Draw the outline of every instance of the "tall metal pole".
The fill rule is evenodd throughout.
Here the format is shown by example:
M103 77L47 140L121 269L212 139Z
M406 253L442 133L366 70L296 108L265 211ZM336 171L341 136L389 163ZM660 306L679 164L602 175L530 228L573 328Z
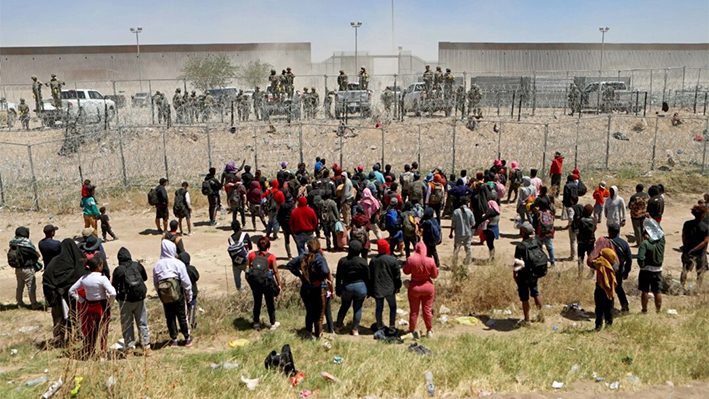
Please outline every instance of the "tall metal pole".
M359 22L350 22L351 28L352 26L355 30L355 75L357 75L359 65L358 58L358 28L362 26L362 21L357 21Z
M140 91L142 92L143 91L142 82L142 71L140 58L140 54L139 35L142 31L142 27L138 26L137 28L130 28L130 31L135 34L136 38L137 54L137 58L139 77Z
M607 27L600 27L599 30L602 34L601 52L600 57L599 77L598 82L598 100L597 113L600 112L601 89L601 84L603 65L604 45L605 33L611 28Z
M392 13L391 12L392 21L391 19L392 25L392 50L395 50L395 28L394 9L394 0L391 1L391 5Z

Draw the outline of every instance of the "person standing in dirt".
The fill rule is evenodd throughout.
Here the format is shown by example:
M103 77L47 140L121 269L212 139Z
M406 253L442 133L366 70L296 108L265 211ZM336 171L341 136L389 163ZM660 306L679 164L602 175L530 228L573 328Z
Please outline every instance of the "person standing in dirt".
M520 233L522 237L523 241L516 245L514 257L516 265L521 262L520 266L515 266L514 278L517 285L519 298L522 303L524 318L519 324L521 326L528 326L531 321L530 316L530 309L529 298L532 297L539 312L535 320L543 323L544 319L542 312L542 302L538 286L538 278L533 275L532 270L533 266L529 248L535 245L541 246L536 240L534 234L534 227L528 222L524 222L520 228Z
M612 241L619 263L618 269L616 273L616 281L617 283L615 291L618 297L621 307L621 312L629 312L629 304L623 285L623 281L628 279L630 273L632 268L632 255L629 244L620 236L620 224L612 224L608 226L608 238Z
M35 113L39 115L41 111L44 111L44 107L42 99L42 87L44 84L38 80L37 76L31 76L32 82L32 87L33 97L35 101Z
M187 236L192 235L192 230L191 218L192 210L191 199L189 191L189 183L185 181L178 190L175 191L173 207L173 213L178 219L180 235L183 235L183 219L187 220L186 221L188 232Z
M62 109L61 92L62 88L66 83L57 79L57 74L51 74L51 80L46 84L50 89L53 101L53 105L58 109Z
M92 234L96 237L98 237L97 226L97 222L100 212L96 204L95 197L95 186L87 186L88 194L86 197L82 197L81 202L81 208L83 209L84 227L87 228L91 227L93 230Z
M106 208L102 206L99 210L100 214L99 219L101 222L102 239L105 243L107 235L110 235L115 242L118 238L113 231L112 228L110 216L106 213Z
M266 236L270 238L273 242L278 239L278 235L279 225L276 217L278 210L278 204L285 202L285 197L282 191L278 189L281 187L277 179L271 180L270 189L263 193L261 199L263 204L262 209L263 213L266 214L268 221L266 225Z
M38 247L40 254L41 252L43 262L46 267L51 261L55 257L60 254L61 248L61 242L54 239L57 229L59 228L50 224L43 227L43 232L46 237L38 242Z
M308 200L304 196L298 199L297 208L292 211L289 223L291 231L294 235L299 255L302 255L305 251L305 245L307 241L315 237L315 231L318 226L318 219L314 210L308 206Z
M696 268L697 276L697 284L696 289L700 289L703 282L703 275L709 268L707 260L707 247L709 244L709 224L705 219L708 211L706 206L702 205L694 205L691 210L694 219L684 223L682 231L682 254L681 258L683 266L680 279L681 286L684 292L687 292L686 287L687 274Z
M121 247L117 256L119 264L114 270L112 284L116 291L116 298L119 304L121 328L124 341L124 350L136 350L134 322L140 334L140 342L146 355L150 354L150 333L148 322L147 309L145 303L147 292L146 282L148 278L146 271L142 264L132 260L132 256L128 249Z
M322 335L323 327L323 321L327 305L327 294L328 278L330 271L326 260L323 256L319 241L316 239L311 239L306 243L308 252L290 260L286 267L294 275L300 279L302 284L300 291L300 295L306 311L305 322L306 333L313 338L318 338Z
M24 289L27 288L29 299L33 310L41 309L43 307L36 301L36 280L35 273L43 268L39 260L40 255L35 246L30 240L30 232L29 228L21 226L15 230L15 237L9 243L9 249L7 253L8 264L15 269L15 273L17 285L16 290L16 296L17 306L21 308L25 306L23 299Z
M597 276L596 287L594 292L595 310L596 319L595 320L595 328L597 331L602 329L604 318L607 327L612 326L613 322L614 291L617 287L616 275L612 265L617 262L617 255L612 249L606 248L601 251L599 256L591 262L591 268L595 271Z
M665 205L663 196L661 195L659 187L655 185L649 187L648 194L650 198L647 204L647 215L654 220L659 224L661 223Z
M523 174L518 165L516 161L512 161L510 170L509 175L510 186L508 191L507 202L509 205L512 193L514 193L514 197L513 202L516 202L518 197L518 191L523 182ZM531 178L530 181L531 184Z
M416 329L419 313L422 312L428 338L433 338L432 323L433 319L432 308L435 295L435 287L432 280L437 278L439 273L438 268L435 263L427 254L426 245L422 242L418 242L415 247L415 253L407 259L402 271L406 275L410 275L411 279L407 291L409 306L409 329L416 339L420 336Z
M337 80L339 91L347 91L348 81L348 77L345 73L344 70L340 70L338 75Z
M252 180L250 181L246 196L248 202L249 212L251 216L253 229L255 232L256 228L256 218L259 217L265 230L267 224L261 211L261 203L262 191L261 186L258 180L252 178Z
M177 258L177 248L171 241L163 239L161 243L161 252L160 259L153 268L153 283L162 303L170 338L170 347L177 348L178 329L177 325L179 322L179 328L185 339L184 345L188 348L192 346L193 339L187 322L186 305L192 301L192 286L184 263Z
M202 193L207 197L209 205L209 220L210 226L214 226L217 224L216 219L217 212L221 206L220 196L220 192L222 185L216 177L216 168L211 167L208 174L206 175L202 184Z
M638 290L641 291L641 299L642 313L647 313L647 309L649 298L649 292L653 292L656 310L657 314L661 312L662 302L662 298L661 287L663 278L662 275L662 267L664 260L665 242L665 236L658 224L656 223L661 236L659 239L652 240L647 230L643 230L644 238L638 250L637 257L638 266L640 268L638 280Z
M422 234L422 240L425 245L428 256L433 258L435 263L436 267L440 267L440 263L437 251L437 245L439 245L441 240L441 231L440 226L434 215L434 211L431 207L426 207L420 223Z
M632 224L636 245L638 248L643 239L643 225L647 212L647 205L650 198L648 194L644 192L644 185L639 183L636 187L636 193L630 197L628 206L630 211Z
M568 221L571 250L571 256L570 260L573 260L574 249L576 245L576 241L575 237L572 233L570 226L573 222L575 216L574 211L574 206L579 202L578 191L578 187L574 180L573 175L569 175L563 190L562 203L564 210L562 216L562 220L565 213ZM593 208L591 205L592 211L593 213Z
M265 301L271 326L269 330L274 331L282 324L276 320L276 312L275 310L274 297L279 294L273 291L275 286L280 293L281 287L281 282L278 269L276 262L276 256L268 252L270 248L270 241L268 237L261 237L257 244L258 250L249 253L248 258L248 267L246 275L247 282L251 288L254 300L253 315L253 328L257 331L261 330L260 315L263 298Z
M559 151L555 152L551 167L550 166L551 188L551 195L556 199L560 193L561 185L561 180L563 165L564 158Z
M466 254L464 265L468 266L472 259L472 250L471 245L474 227L475 227L475 219L473 213L467 206L468 200L464 197L460 203L459 207L454 210L451 219L451 227L449 236L449 240L455 238L453 254L453 267L457 266L458 254L462 246Z
M370 269L365 259L360 256L362 248L361 243L354 241L350 243L347 256L340 259L338 263L336 275L336 295L342 298L342 303L337 315L336 328L338 334L343 326L344 319L350 308L351 305L353 309L353 322L351 331L351 335L358 336L363 304L365 299L368 295L368 288L371 283Z
M155 206L156 210L155 223L158 233L161 234L167 230L169 216L168 199L168 195L166 189L168 182L167 178L162 178L159 180L159 184L156 188L157 196L157 202ZM97 236L95 226L91 226L94 228L94 235ZM160 222L162 219L162 229Z
M65 346L74 335L76 312L76 302L69 296L69 289L75 282L85 274L85 266L86 258L72 239L66 238L61 243L60 253L45 265L45 270L42 277L43 290L46 306L50 307L53 321L53 338L51 344L57 346Z
M606 181L601 181L598 186L594 191L592 195L595 201L594 208L594 216L599 224L602 219L604 213L606 198L610 197L610 192L606 188Z
M389 309L389 327L395 327L397 314L396 294L399 293L402 284L399 264L397 259L391 255L389 244L386 239L379 239L377 243L378 254L373 257L369 262L369 266L371 278L371 289L368 294L374 298L376 303L375 316L377 329L380 330L386 327L383 323L384 302L387 302Z

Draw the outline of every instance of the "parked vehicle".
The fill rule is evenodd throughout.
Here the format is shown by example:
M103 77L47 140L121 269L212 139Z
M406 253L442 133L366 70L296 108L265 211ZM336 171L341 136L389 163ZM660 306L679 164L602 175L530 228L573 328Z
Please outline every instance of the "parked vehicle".
M17 120L17 108L15 103L9 102L4 98L0 98L0 126L7 126L12 129L15 120Z
M275 97L269 92L270 85L263 94L265 99L262 103L262 108L263 118L268 121L273 116L286 116L287 121L298 120L301 118L301 93L295 90L293 98L284 97Z
M62 109L58 111L55 107L52 100L44 100L44 113L42 117L45 122L60 120L66 117L75 118L81 123L90 122L98 123L104 121L105 118L111 119L115 116L116 106L115 102L101 95L98 91L89 89L73 89L69 90L62 90L61 95ZM53 124L44 123L49 127Z
M447 117L451 115L453 108L453 101L440 98L436 98L430 97L428 93L424 90L425 84L421 82L410 84L403 94L404 112L413 112L417 116L421 116L422 113L429 113L432 117L435 112L443 111Z
M371 101L372 91L368 90L349 90L347 91L336 91L334 96L335 110L335 117L338 119L346 115L359 114L366 118L371 117Z
M125 95L121 94L116 94L118 95L105 95L106 99L112 100L116 105L116 108L121 109L119 108L124 108L126 105L126 99Z
M605 112L617 111L624 112L635 112L636 109L634 92L629 91L626 83L622 81L604 81L602 82L593 82L586 85L581 94L581 101L582 109L594 109L599 108ZM610 86L613 90L613 97L607 105L607 100L604 96L604 91ZM599 86L600 88L600 96L599 93Z
M151 99L150 93L144 92L139 92L131 96L131 106L133 107L137 107L142 108L147 107L150 105Z

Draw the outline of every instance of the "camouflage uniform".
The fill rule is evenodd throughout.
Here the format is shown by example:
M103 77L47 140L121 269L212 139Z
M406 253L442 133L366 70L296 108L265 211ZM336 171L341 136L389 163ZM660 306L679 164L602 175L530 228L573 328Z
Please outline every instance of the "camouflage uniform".
M303 89L303 92L301 96L301 100L303 108L303 112L305 119L309 119L311 111L311 94L307 91L309 90L307 87Z
M333 118L333 116L331 112L332 105L334 92L330 91L331 92L328 92L324 100L323 105L325 116L328 120Z
M575 112L581 112L579 102L581 93L575 83L571 83L569 89L567 96L568 100L568 105L570 109L570 115L573 116Z
M434 74L434 89L436 93L436 97L439 98L441 93L443 81L443 71L442 73L441 67L436 67L436 70Z
M207 92L206 94L200 97L200 103L202 111L202 121L206 123L209 119L212 111L216 103L216 101L212 95Z
M44 107L42 99L42 87L43 83L38 80L36 76L32 76L32 82L33 80L32 87L33 97L35 101L35 112L44 111Z
M362 67L359 74L359 89L362 90L367 90L368 88L369 82L370 80L369 76L364 67Z
M153 97L153 101L156 108L157 108L158 118L158 124L161 124L165 117L163 102L165 101L164 95L158 91L157 90Z
M280 97L280 78L277 74L276 76L276 71L272 69L268 79L269 81L269 86L268 90L272 95L275 99L276 98Z
M433 79L434 77L429 65L426 65L425 70L422 77L424 84L424 90L429 94L430 94L433 86Z
M316 91L315 87L311 87L311 118L315 119L317 114L317 110L319 106L319 95Z
M383 102L385 110L387 114L391 114L391 110L394 99L394 94L392 90L388 87L387 87L384 92L383 98Z
M255 119L259 121L262 119L262 108L261 110L263 99L263 92L261 92L259 87L257 86L254 91L252 98L254 111Z
M61 89L66 83L57 79L55 74L51 74L52 78L46 85L50 87L51 94L53 99L53 103L54 107L60 109L62 108L61 97Z
M614 89L611 85L606 85L603 90L602 94L603 106L603 113L609 113L613 111L614 95Z
M194 123L199 121L199 99L196 94L196 91L192 91L190 95L187 99L187 103L190 123Z
M455 78L448 67L445 73L442 78L444 83L444 98L447 100L453 100L453 87L455 82Z
M468 114L481 115L480 105L482 98L482 94L480 89L477 84L473 84L467 94L468 98Z
M29 116L30 111L29 106L25 103L25 99L20 99L20 103L18 106L17 110L19 114L19 118L22 125L23 129L28 130L29 130L30 115Z
M294 80L295 76L292 72L290 67L289 66L286 70L286 75L285 73L287 86L286 89L287 95L289 98L293 98L294 90Z
M464 114L465 102L466 101L465 88L461 85L456 89L455 94L456 109L460 111L461 115L461 118Z
M177 88L173 97L173 106L175 110L176 116L176 123L184 123L184 116L183 97L181 93L181 89Z
M347 91L348 81L348 76L345 74L343 70L340 70L340 74L339 74L337 79L338 87L339 91Z

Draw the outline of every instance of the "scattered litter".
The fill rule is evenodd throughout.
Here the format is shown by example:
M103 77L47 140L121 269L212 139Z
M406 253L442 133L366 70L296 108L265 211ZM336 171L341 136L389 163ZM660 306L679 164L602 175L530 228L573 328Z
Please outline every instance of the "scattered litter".
M294 387L300 384L301 382L305 380L305 376L302 372L298 372L296 375L290 378L291 386Z
M71 397L72 396L77 396L81 388L81 382L83 381L83 377L79 376L75 376L74 379L75 386L74 387L70 392Z
M605 381L605 378L598 376L596 372L594 372L593 371L592 376L597 383L600 382Z
M44 373L47 374L49 371L49 369L44 369Z
M572 329L573 328L577 328L579 327L578 323L574 322L571 324Z
M403 340L413 340L414 338L413 334L411 332L400 337Z
M633 357L631 356L626 356L622 358L621 357L622 362L627 365L632 365L633 363Z
M310 390L304 389L299 393L299 397L302 398L307 398L311 397L312 393Z
M668 309L667 312L668 315L678 315L678 313L676 309Z
M446 317L445 315L440 318L439 317L439 321L443 324L446 324L448 320L447 315Z
M425 373L426 389L429 396L429 397L433 397L435 394L435 386L433 382L433 375L431 371L426 371Z
M116 383L116 381L114 376L110 376L107 380L105 384L106 387L109 391Z
M512 311L508 309L507 309L505 310L504 310L502 314L505 315L512 315Z
M42 396L42 399L48 399L52 397L59 389L63 384L62 378L60 377L57 382L53 383Z
M479 397L483 397L492 396L492 392L482 390L478 390L477 392L477 396Z
M553 331L557 331L559 329L558 326L553 326L552 329Z
M258 385L260 380L258 378L256 379L249 379L242 374L241 377L241 381L246 385L249 390L253 391Z
M205 312L203 308L199 307L201 308L198 308L198 310L200 313L204 313Z
M331 374L326 372L321 372L321 377L327 381L331 381L337 383L341 382L340 381L338 378Z
M666 381L666 385L670 387L674 387L674 385L672 381Z
M409 324L410 323L406 320L402 320L404 319L400 320L399 319L398 325L401 326L408 326Z
M324 339L321 345L326 351L329 351L332 347L331 343L329 341L325 340Z
M563 382L553 381L552 388L555 389L559 389L563 388L564 384Z
M28 381L24 383L24 386L29 387L31 387L37 385L42 384L48 381L48 377L46 376L42 376Z
M579 367L579 365L578 364L574 364L571 368L570 372L574 372L578 371Z
M211 363L210 366L211 369L214 370L221 368L226 369L235 369L239 367L240 366L236 363L226 362L222 362L218 363Z
M333 361L334 363L340 365L338 364L343 364L344 360L343 358L339 356L335 356Z
M619 387L619 382L614 382L608 385L609 390L610 389L613 390L617 390Z
M631 373L628 373L626 378L632 385L636 386L640 384L640 378L636 376Z
M464 317L459 317L453 320L458 323L458 324L468 326L473 326L478 325L480 321L479 319L475 317L466 316Z
M242 338L243 339L238 339L229 341L228 345L232 348L243 348L250 343L250 341Z
M625 141L629 141L629 138L624 134L620 132L614 132L612 135L612 137L618 140Z
M118 342L110 346L109 349L114 350L123 350L125 345L124 340L122 338L118 340Z
M439 309L439 313L442 315L449 314L451 310L443 305L441 305Z
M496 326L496 324L495 320L491 319L489 319L485 324L487 327L492 328Z
M425 356L430 355L431 355L432 352L427 348L417 343L413 343L408 347L408 351L414 353Z
M18 354L18 350L16 349L11 349L10 351L10 355L13 356Z
M552 308L553 306L549 304L545 305L546 308Z
M403 310L404 309L397 309L396 311L397 315L401 316L403 317L408 315L408 312Z
M38 326L25 326L18 329L19 332L24 334L29 333L34 331L39 330L40 327Z

